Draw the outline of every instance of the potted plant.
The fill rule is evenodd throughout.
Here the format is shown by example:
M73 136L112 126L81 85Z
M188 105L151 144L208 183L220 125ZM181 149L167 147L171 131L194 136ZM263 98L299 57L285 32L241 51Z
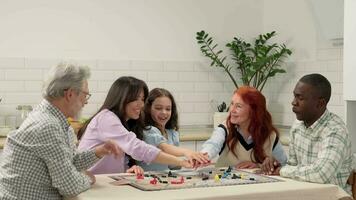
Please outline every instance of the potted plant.
M217 112L214 113L213 120L213 126L216 127L221 123L227 118L228 114L229 106L228 108L225 102L223 102L217 106Z
M196 33L196 39L202 53L206 56L211 59L211 66L219 67L224 70L232 81L236 88L238 88L238 82L233 70L237 70L240 75L240 79L243 85L247 85L252 86L261 91L262 91L268 79L274 76L278 73L283 73L287 72L281 67L284 59L292 54L291 50L287 48L285 44L269 43L269 40L276 35L275 31L268 33L259 35L254 41L253 44L247 42L235 36L232 41L226 44L231 53L231 61L227 61L227 57L222 55L223 51L217 49L218 44L214 44L213 38L208 36L210 35L203 30Z

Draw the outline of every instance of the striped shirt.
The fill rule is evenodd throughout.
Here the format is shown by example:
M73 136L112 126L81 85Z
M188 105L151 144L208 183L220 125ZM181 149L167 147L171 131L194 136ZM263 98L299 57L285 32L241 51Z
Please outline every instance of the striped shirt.
M46 100L43 100L35 110L31 112L27 118L17 130L9 134L3 153L3 157L0 162L0 199L8 200L17 199L35 200L42 199L61 199L65 196L74 196L90 188L90 178L82 173L81 171L88 168L97 160L94 151L89 151L78 153L74 142L75 136L73 130L69 125L63 113Z
M339 186L349 193L351 192L350 187L351 186L346 183L352 169L352 164L351 141L345 125L341 118L334 114L326 110L322 116L308 128L300 121L296 121L292 127L290 134L289 157L286 166L282 167L280 171L281 176L292 178L297 180L320 183L331 183Z

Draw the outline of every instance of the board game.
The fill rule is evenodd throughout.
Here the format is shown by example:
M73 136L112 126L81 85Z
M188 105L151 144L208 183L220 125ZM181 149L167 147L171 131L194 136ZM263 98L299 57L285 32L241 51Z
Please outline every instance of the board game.
M240 170L235 170L230 167L228 168L206 168L199 170L182 170L163 172L164 171L158 172L151 171L149 172L145 172L145 174L137 176L133 174L122 174L109 177L113 179L124 184L128 184L141 190L146 191L168 190L177 189L189 188L206 187L212 187L233 185L250 184L258 184L263 183L278 182L283 180L277 179L259 174L254 173Z

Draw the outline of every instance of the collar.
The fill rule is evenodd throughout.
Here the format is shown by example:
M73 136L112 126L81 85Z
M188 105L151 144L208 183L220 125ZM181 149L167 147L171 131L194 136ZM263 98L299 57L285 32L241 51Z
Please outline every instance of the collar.
M247 151L253 148L254 146L254 142L253 144L252 138L253 137L249 136L246 142L244 138L240 132L239 128L237 127L236 129L237 131L236 135L238 140L240 143L245 149Z
M330 112L326 109L322 115L309 127L307 128L311 128L309 129L313 130L319 127L322 122L325 121L325 120L328 116ZM303 125L305 126L304 122Z
M319 132L317 131L319 128L324 122L326 120L330 114L330 112L326 109L322 115L310 126L307 128L304 123L305 122L302 122L302 126L304 130L310 130L310 135L314 137L317 137L319 134Z
M47 111L53 115L56 118L60 121L60 125L67 131L70 125L67 119L63 113L55 106L46 99L43 99L41 103L39 104L39 108L43 108L42 109Z

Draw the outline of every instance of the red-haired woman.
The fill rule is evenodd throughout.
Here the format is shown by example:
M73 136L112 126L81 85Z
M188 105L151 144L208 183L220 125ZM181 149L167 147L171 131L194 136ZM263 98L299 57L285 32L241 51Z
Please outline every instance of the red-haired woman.
M266 101L264 96L255 88L247 86L243 86L234 91L229 110L229 115L224 123L215 128L211 138L204 143L201 152L208 153L210 159L214 158L215 156L220 155L216 163L216 167L234 166L237 168L254 168L263 163L264 160L269 157L274 157L282 166L287 162L287 157L278 138L278 131L272 124L272 118L266 107Z

